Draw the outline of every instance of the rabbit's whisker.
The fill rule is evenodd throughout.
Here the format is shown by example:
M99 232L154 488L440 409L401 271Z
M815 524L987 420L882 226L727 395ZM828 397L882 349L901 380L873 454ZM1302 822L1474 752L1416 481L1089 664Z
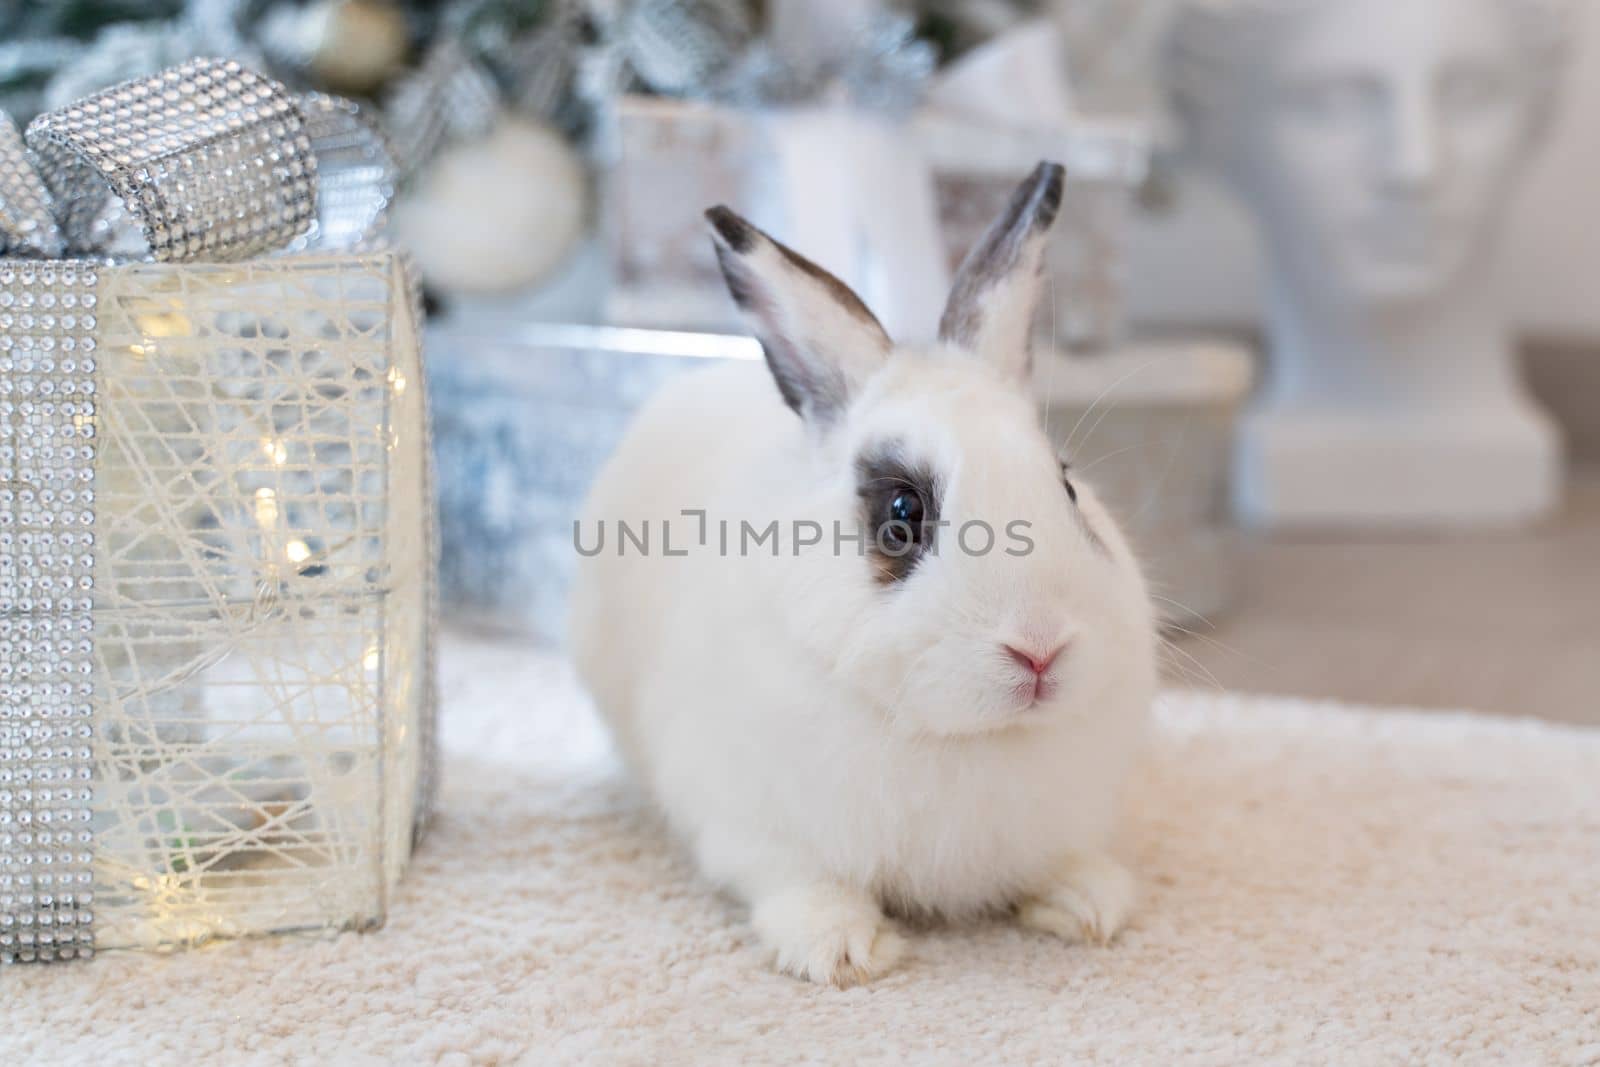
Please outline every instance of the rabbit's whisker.
M1204 680L1219 692L1227 692L1226 688L1216 678L1198 659L1163 636L1160 640L1163 650L1182 657L1184 661L1202 676ZM1168 660L1168 665L1173 668L1188 682L1193 683L1195 679L1188 672L1189 668L1180 663Z
M1158 359L1152 358L1126 372L1103 390L1083 412L1068 434L1061 447L1062 454L1070 456L1074 448L1077 434L1082 425L1113 392L1134 377L1155 365ZM1098 418L1085 440L1085 444L1092 435L1094 427L1099 425Z

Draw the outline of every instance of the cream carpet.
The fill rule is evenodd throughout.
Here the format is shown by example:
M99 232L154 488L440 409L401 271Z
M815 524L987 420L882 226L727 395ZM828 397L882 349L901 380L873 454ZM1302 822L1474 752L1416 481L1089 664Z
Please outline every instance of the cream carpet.
M365 936L237 943L164 959L109 953L88 964L0 973L0 1064L243 1063L1180 1063L1600 1063L1600 733L1466 715L1375 713L1265 699L1175 694L1164 700L1149 769L1139 784L1124 854L1147 879L1147 899L1130 930L1109 949L1072 948L1003 923L920 935L904 967L876 985L838 993L768 973L737 909L699 884L615 774L605 742L560 665L512 649L455 638L445 646L447 776L441 817L381 932Z

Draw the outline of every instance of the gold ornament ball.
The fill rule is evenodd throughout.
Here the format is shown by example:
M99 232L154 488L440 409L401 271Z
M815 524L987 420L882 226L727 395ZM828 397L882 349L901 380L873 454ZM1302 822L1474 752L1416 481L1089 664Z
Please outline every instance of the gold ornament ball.
M388 0L322 0L307 12L308 36L315 42L308 65L309 72L323 87L337 92L361 94L370 93L381 86L402 67L409 47L407 23L403 12Z

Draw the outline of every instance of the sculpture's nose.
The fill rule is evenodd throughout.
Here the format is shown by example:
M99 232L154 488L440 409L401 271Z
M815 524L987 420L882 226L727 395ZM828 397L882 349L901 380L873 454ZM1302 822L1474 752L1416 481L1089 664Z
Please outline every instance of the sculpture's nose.
M1438 115L1433 92L1426 85L1407 85L1396 88L1390 96L1384 178L1389 186L1408 192L1422 191L1431 187L1439 176L1441 144Z

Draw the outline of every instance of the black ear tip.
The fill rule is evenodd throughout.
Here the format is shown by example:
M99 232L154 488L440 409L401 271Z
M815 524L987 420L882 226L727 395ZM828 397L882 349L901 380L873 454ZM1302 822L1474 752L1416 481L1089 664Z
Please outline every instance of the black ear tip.
M1061 164L1050 161L1041 161L1034 170L1029 183L1037 192L1040 208L1038 217L1042 225L1049 225L1054 221L1063 198L1065 175L1065 169Z
M733 251L740 254L748 252L754 245L757 232L753 226L736 213L724 205L717 205L706 211L705 216L722 241Z

